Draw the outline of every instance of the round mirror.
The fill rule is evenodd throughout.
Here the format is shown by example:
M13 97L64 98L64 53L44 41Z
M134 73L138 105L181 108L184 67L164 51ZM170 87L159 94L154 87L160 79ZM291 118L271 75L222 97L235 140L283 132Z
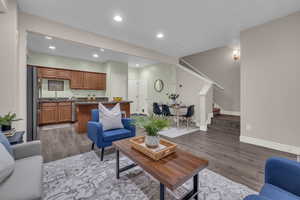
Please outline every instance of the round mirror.
M161 79L157 79L154 83L154 88L156 92L161 92L164 88L164 84L162 80Z

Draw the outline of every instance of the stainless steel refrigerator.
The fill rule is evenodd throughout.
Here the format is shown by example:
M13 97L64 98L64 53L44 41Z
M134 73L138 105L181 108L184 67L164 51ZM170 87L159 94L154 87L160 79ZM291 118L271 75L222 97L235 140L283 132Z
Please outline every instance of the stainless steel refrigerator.
M27 141L30 141L39 139L38 134L38 129L37 131L38 125L38 107L39 87L39 82L37 74L37 68L34 66L29 66L28 64L27 69Z

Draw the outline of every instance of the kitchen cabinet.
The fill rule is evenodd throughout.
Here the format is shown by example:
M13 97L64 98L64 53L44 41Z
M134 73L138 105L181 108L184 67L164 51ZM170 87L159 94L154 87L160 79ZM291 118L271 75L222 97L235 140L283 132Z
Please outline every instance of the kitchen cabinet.
M38 77L41 78L56 78L57 76L57 71L56 69L44 68L38 68Z
M103 74L98 74L98 79L96 80L98 80L97 84L98 86L98 90L106 90L106 74L102 73Z
M84 72L78 71L72 71L71 73L71 77L70 88L73 89L84 89Z
M56 102L52 103L46 102L42 102L41 104L40 102L39 116L38 114L39 118L38 121L40 125L51 124L66 122L71 122L72 120L72 106L71 102Z
M70 122L72 119L72 113L71 102L61 102L59 103L58 104L58 122Z
M49 124L56 123L58 121L57 108L57 104L55 103L42 103L40 106L40 115L39 115L41 119L39 119L39 123L42 124Z
M51 68L39 67L38 70L38 77L41 78L58 79L70 80L71 78L71 71L69 70L57 69Z
M42 67L38 67L38 78L57 79L70 80L70 87L71 89L90 90L106 90L106 74L104 73L89 72L72 70L59 69Z
M57 70L56 73L58 79L70 80L71 78L71 71L69 70Z
M84 88L90 90L105 90L106 88L106 75L101 73L99 73L85 72L84 77Z

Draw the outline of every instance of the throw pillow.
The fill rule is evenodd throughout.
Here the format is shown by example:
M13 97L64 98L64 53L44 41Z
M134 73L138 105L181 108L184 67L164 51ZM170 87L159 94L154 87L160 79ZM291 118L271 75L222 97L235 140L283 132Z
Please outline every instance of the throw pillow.
M12 157L13 155L13 151L9 142L6 136L0 131L0 143L3 144L3 145L6 149L11 155Z
M124 127L121 120L122 116L119 103L117 104L110 110L103 105L104 104L99 103L99 120L101 124L102 122L103 129L104 131L114 129L124 128Z
M11 155L8 152L2 143L0 143L0 183L1 183L13 172L14 168L15 162Z

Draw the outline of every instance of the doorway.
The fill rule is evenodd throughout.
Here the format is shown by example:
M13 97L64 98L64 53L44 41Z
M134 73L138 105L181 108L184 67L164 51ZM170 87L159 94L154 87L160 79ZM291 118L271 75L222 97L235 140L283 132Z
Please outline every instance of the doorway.
M128 99L131 101L133 101L133 103L131 103L131 113L134 114L148 114L147 93L147 80L128 80Z

